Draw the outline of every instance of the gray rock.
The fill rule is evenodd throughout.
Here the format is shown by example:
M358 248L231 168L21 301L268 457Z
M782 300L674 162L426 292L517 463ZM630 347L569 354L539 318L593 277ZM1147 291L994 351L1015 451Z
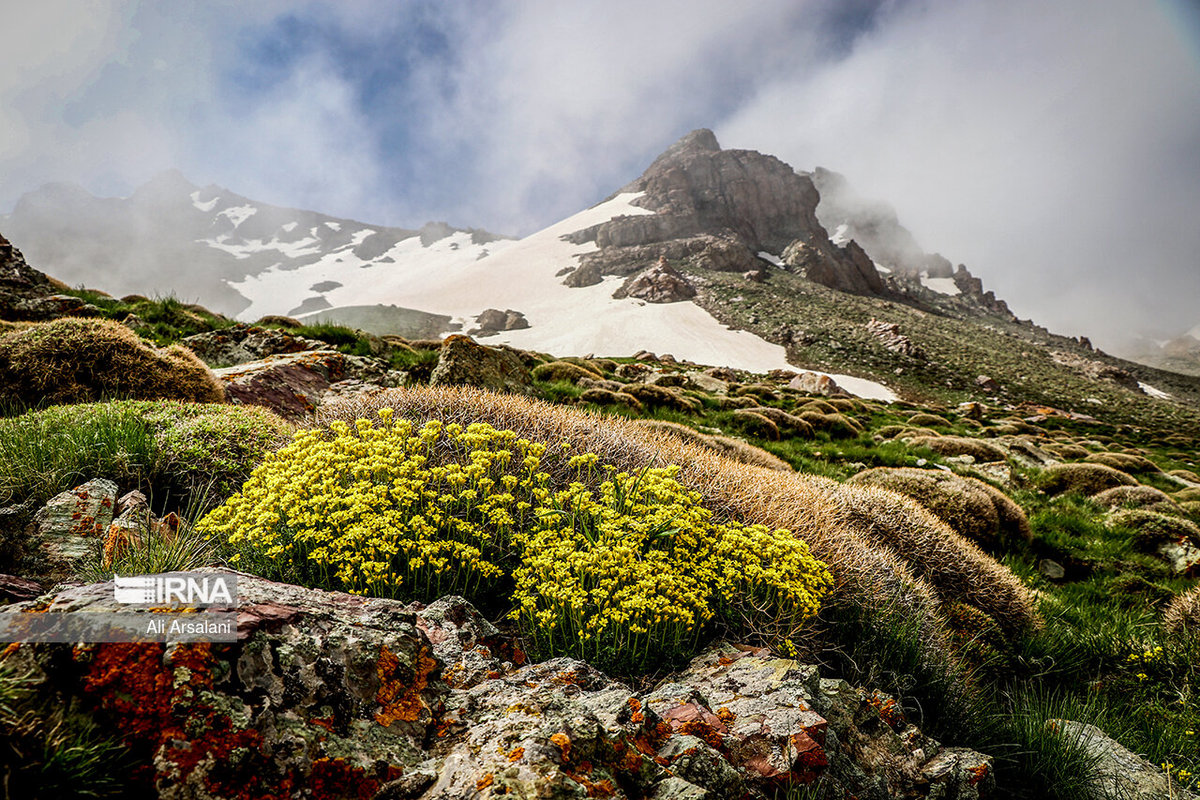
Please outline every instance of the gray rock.
M847 393L840 387L832 377L811 372L803 372L788 383L786 388L809 394L814 394L826 396L841 396Z
M677 270L670 266L665 257L661 257L656 264L626 281L613 295L614 300L629 297L644 300L651 303L672 303L694 298L697 293L695 287Z
M67 575L83 559L102 546L103 538L112 521L117 498L117 485L110 480L98 478L55 496L35 514L32 523L35 546L48 574L55 576Z
M1038 564L1038 571L1045 577L1050 580L1062 580L1065 576L1065 570L1063 566L1054 560L1048 559L1041 559Z
M1196 800L1197 795L1180 787L1160 769L1148 761L1127 749L1094 726L1067 720L1051 720L1046 723L1058 729L1068 741L1078 742L1095 761L1096 776L1090 792L1096 800L1118 797L1128 800L1161 800L1168 797L1177 800Z
M531 395L535 393L531 373L516 352L510 349L485 347L476 343L469 336L453 335L444 340L439 353L439 358L430 378L430 385L465 385L501 392Z
M293 335L284 331L238 323L232 327L194 335L184 338L181 343L189 348L211 367L218 368L233 366L261 360L269 356L328 349L329 345L323 342Z

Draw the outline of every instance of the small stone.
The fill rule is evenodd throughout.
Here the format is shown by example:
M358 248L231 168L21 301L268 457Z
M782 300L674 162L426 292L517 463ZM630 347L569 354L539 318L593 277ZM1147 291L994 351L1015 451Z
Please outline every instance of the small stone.
M1050 580L1062 580L1065 576L1065 570L1063 566L1054 560L1048 559L1041 559L1038 564L1038 571L1045 577Z

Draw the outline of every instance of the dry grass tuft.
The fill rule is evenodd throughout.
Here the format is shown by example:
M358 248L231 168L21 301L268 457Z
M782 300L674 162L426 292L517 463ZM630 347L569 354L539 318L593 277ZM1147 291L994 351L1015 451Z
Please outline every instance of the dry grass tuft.
M434 419L466 425L479 420L545 443L570 442L567 454L587 449L624 471L673 464L681 466L680 481L703 495L708 508L747 523L788 529L808 543L814 555L828 563L838 585L825 604L829 614L843 607L868 615L895 613L914 621L931 658L951 659L946 628L940 612L941 599L957 599L978 606L1010 631L1039 624L1029 596L1016 577L909 499L867 487L845 487L829 479L771 470L736 462L663 429L525 398L459 387L418 387L388 390L368 398L350 399L322 408L310 425L317 427L374 415L380 408L392 408L397 416L419 421ZM551 458L552 447L541 466L555 478L572 479L565 457Z
M1108 509L1123 507L1133 507L1169 513L1179 513L1180 509L1174 500L1167 494L1153 487L1141 485L1133 486L1120 486L1105 490L1091 497L1094 502Z
M1043 473L1039 480L1040 488L1049 494L1059 494L1069 492L1075 492L1087 496L1091 496L1105 490L1124 485L1136 485L1137 481L1126 473L1105 465L1096 463L1072 463L1049 466Z
M1101 464L1130 474L1141 474L1156 473L1161 471L1157 465L1143 456L1129 453L1101 452L1087 455L1085 463Z
M943 417L933 414L920 412L913 415L907 421L908 425L915 427L946 428L952 427L952 423Z
M785 472L793 472L792 468L787 462L760 448L741 440L730 437L705 434L685 425L667 421L646 419L634 420L635 424L646 429L674 435L686 442L700 446L740 463Z
M0 397L20 402L79 403L115 397L138 399L170 399L214 403L224 402L223 386L193 352L177 344L162 350L145 342L124 325L111 320L65 317L0 334Z
M1189 591L1175 597L1168 605L1164 611L1164 626L1171 633L1186 635L1200 635L1200 586L1196 586Z
M548 382L563 381L575 384L584 378L597 379L602 379L603 375L599 371L583 367L578 364L565 361L555 361L539 365L532 370L532 375L535 379Z
M978 439L968 437L950 436L918 436L905 439L912 445L927 448L940 455L947 456L970 456L978 462L993 462L1004 461L1008 458L1006 452L1001 448Z
M959 534L984 547L991 548L1001 543L1013 544L1020 540L1031 541L1032 531L1023 509L1002 492L980 480L943 471L912 468L890 468L882 467L863 471L849 479L849 483L881 487L912 498Z

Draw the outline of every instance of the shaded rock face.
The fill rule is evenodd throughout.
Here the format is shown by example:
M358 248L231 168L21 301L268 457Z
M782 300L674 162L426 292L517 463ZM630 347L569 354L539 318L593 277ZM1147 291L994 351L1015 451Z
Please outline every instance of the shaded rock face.
M94 307L75 297L57 294L58 290L66 287L29 266L20 250L15 247L4 236L0 234L0 319L22 321L39 321L51 319L68 314L86 316L99 312Z
M871 294L885 291L874 266L860 248L842 248L831 243L815 212L819 197L811 179L775 157L747 150L722 150L711 131L703 129L688 134L665 151L640 178L623 188L621 192L642 192L636 203L656 214L619 217L572 235L572 242L594 241L601 251L584 259L583 266L570 279L572 285L588 285L604 274L626 274L646 266L649 255L685 260L699 267L744 272L762 267L756 255L760 250L778 255L797 242L809 249L807 276L811 279L842 290Z
M460 385L473 386L493 391L521 394L535 394L530 372L516 352L505 348L493 348L477 344L469 336L453 335L445 339L439 352L439 360L430 377L430 385Z
M625 297L631 297L644 300L651 303L671 303L690 299L696 296L696 289L683 275L669 265L665 257L660 257L657 264L625 282L613 295L614 299L621 299Z
M503 311L496 309L486 309L476 317L477 327L467 332L473 336L487 336L506 331L525 329L529 328L530 324L522 312L510 309Z
M227 400L232 403L266 406L287 419L299 419L313 412L322 402L335 396L344 396L347 388L368 391L404 385L408 378L405 373L387 369L383 362L368 357L347 355L329 349L268 356L260 360L214 370L214 375L223 382Z
M152 788L165 798L330 797L461 799L505 796L559 798L772 797L780 788L808 784L825 797L855 796L864 799L985 797L993 784L991 761L966 749L943 747L907 723L890 698L819 677L817 669L748 648L722 646L704 654L651 692L639 693L580 662L562 657L534 665L462 598L446 597L428 606L305 589L239 574L236 642L225 644L158 644L22 645L5 652L6 664L29 671L37 688L81 708L123 739L138 765L131 774L131 793ZM0 612L116 611L112 582L74 587Z
M1105 798L1118 797L1134 800L1156 800L1160 798L1176 798L1180 800L1196 800L1197 795L1181 787L1156 766L1126 748L1092 725L1066 720L1050 720L1047 724L1060 730L1066 740L1078 743L1095 762L1097 779L1089 788L1090 795L1098 800Z

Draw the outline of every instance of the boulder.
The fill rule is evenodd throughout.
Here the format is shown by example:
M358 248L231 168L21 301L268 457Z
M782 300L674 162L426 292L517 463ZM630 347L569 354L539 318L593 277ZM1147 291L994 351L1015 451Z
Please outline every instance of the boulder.
M817 667L771 656L767 651L726 645L711 649L648 693L640 693L577 660L561 658L534 664L461 598L445 597L428 606L300 588L238 573L234 643L23 645L6 650L5 663L30 675L31 685L86 714L123 740L136 764L129 774L130 794L157 792L159 797L328 796L457 800L498 796L649 798L772 797L780 789L808 784L825 797L978 799L994 784L990 760L966 749L944 747L910 725L891 698L820 677ZM118 612L112 582L62 588L49 596L0 608L0 613Z
M926 353L908 337L902 334L898 324L885 322L872 318L866 325L867 331L878 340L888 351L918 359L926 359Z
M438 361L430 377L430 385L465 385L500 392L531 395L535 393L530 372L516 352L510 349L485 347L476 343L469 336L453 335L444 340L439 353Z
M787 388L808 394L813 394L827 396L843 396L847 394L831 376L806 371L801 373L787 384Z
M181 343L191 350L211 367L222 368L256 361L275 355L327 349L329 345L323 342L293 335L273 328L266 328L238 323L232 327L198 334L184 338Z
M300 419L311 413L324 401L337 395L335 385L342 381L356 380L380 387L393 387L405 385L407 377L405 373L388 369L381 361L369 357L346 355L330 349L269 356L261 360L214 370L214 374L224 384L226 397L230 402L264 406L289 419Z
M499 332L529 328L530 324L522 312L511 310L501 311L497 309L486 309L475 317L477 327L467 332L473 336L486 336L493 335Z
M622 299L628 297L644 300L651 303L672 303L690 299L696 296L696 289L680 272L670 266L665 257L660 257L656 264L626 281L613 295L614 299Z
M70 573L79 562L100 548L113 517L118 488L114 482L99 477L55 496L34 515L31 526L31 556L38 565L37 570L53 577L59 577Z
M1198 795L1181 787L1156 766L1126 748L1092 725L1066 720L1051 720L1046 723L1055 729L1068 741L1077 742L1094 761L1095 779L1090 788L1091 796L1096 800L1117 797L1133 800L1161 800L1168 797L1177 800L1197 800Z

